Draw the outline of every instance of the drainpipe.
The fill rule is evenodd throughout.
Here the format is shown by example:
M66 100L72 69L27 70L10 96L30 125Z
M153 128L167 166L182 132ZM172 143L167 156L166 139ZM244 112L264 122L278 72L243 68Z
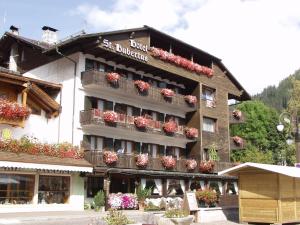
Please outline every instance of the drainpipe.
M74 124L75 108L75 94L76 82L77 66L77 62L71 58L65 55L58 50L58 47L56 47L56 50L57 54L58 54L63 57L67 59L73 63L74 63L74 73L73 90L73 101L72 122L72 140L71 142L73 146L74 143L74 128L75 122Z

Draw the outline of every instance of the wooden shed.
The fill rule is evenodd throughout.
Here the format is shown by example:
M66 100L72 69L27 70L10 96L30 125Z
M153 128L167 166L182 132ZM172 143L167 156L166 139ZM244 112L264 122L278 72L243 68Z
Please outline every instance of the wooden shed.
M235 167L219 172L219 175L230 175L237 176L239 181L239 219L241 223L245 223L250 222L278 224L300 222L300 168L293 167L272 165L253 163L245 163Z

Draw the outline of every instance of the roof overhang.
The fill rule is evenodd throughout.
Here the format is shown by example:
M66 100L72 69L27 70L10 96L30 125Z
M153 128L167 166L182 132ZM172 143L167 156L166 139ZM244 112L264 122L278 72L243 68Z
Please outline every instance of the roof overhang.
M18 162L4 161L0 161L0 168L9 168L20 169L39 170L46 170L55 171L74 172L85 172L92 173L93 171L93 167L81 166L77 166L57 165L48 164L30 163Z
M246 162L248 163L241 164L237 166L224 170L218 173L218 175L224 176L225 175L235 176L239 174L238 173L243 171L244 170L251 168L257 169L274 173L276 173L292 177L299 178L300 178L300 168L287 166L272 165L266 164L254 163Z

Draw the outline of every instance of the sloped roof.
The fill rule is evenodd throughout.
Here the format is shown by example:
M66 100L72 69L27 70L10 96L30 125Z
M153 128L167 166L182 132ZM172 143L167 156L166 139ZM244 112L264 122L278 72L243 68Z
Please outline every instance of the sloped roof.
M297 178L300 178L300 168L287 166L272 165L266 164L254 163L246 162L248 163L241 164L237 166L224 170L218 173L218 175L236 175L238 172L242 171L247 168L254 168L263 170L267 171L284 175Z

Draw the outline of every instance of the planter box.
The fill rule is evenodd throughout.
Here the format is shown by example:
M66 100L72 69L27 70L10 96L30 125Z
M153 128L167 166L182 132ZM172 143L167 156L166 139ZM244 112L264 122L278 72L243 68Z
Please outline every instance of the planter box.
M196 222L199 223L206 223L220 221L227 221L229 220L234 221L238 221L238 207L216 207L212 208L199 208L199 211L197 211L196 216Z
M167 218L163 216L159 218L157 224L160 225L189 225L193 222L194 218L194 216L190 215L189 216L182 218Z

